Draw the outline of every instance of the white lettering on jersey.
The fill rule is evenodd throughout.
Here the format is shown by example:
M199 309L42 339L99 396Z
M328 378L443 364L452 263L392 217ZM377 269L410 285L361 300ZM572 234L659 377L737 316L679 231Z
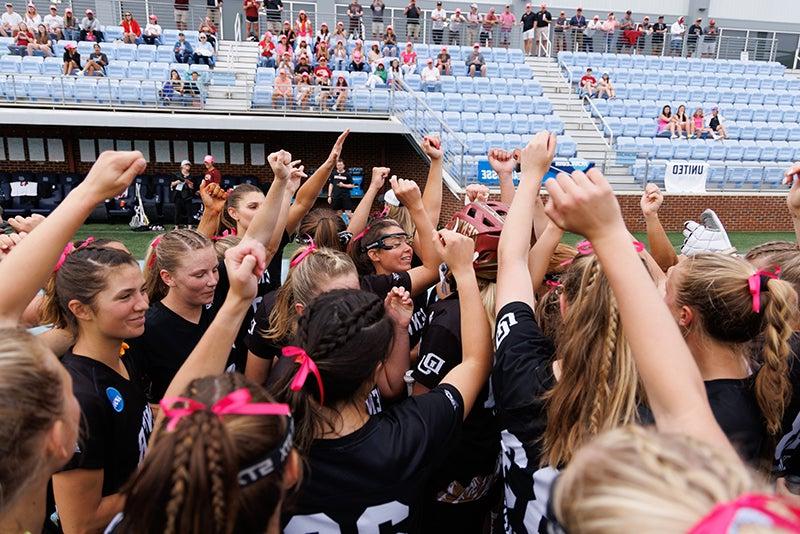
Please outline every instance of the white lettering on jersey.
M418 364L418 370L423 374L428 375L432 373L438 375L442 369L445 362L441 357L433 353L427 353Z
M517 321L513 312L509 312L502 317L497 323L496 328L496 341L495 348L499 347L502 342L510 332L511 327L517 324Z
M143 413L141 427L138 435L139 457L139 462L142 461L147 451L148 440L153 428L153 415L149 404L146 404Z
M237 371L235 363L232 363L225 369L225 373L230 374L232 374L236 372Z
M416 311L412 316L408 329L409 335L413 335L417 331L421 330L424 326L426 322L426 311L424 308Z
M284 534L340 534L341 530L336 522L324 513L317 513L319 514L301 515L293 516L284 529Z
M256 296L258 297L254 298L251 304L253 312L254 313L256 313L257 309L261 302L262 302L263 298L262 296Z
M250 328L249 326L248 333L249 335L253 335L256 327L256 321L254 317L251 321Z
M388 527L394 527L407 518L409 514L408 506L397 501L372 506L366 509L358 519L356 525L359 534L378 534ZM325 513L293 516L284 529L284 534L341 534L341 527Z
M775 452L775 460L777 463L776 469L781 470L786 469L784 456L789 456L791 452L800 447L800 413L794 419L791 430L787 434L782 437L777 446Z
M444 392L445 395L449 400L455 411L456 410L457 410L459 406L458 402L455 399L449 390L445 389Z

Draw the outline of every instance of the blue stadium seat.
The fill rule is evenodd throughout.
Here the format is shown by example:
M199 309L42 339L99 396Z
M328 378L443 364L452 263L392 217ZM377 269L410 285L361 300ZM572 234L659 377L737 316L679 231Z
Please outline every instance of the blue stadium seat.
M740 125L740 130L738 138L742 140L755 140L756 134L756 129L753 122L747 123L743 123L737 120L737 125Z
M432 92L430 93L423 93L427 96L420 96L423 100L427 99L427 103L430 108L435 111L444 111L444 94L436 92Z
M609 115L613 117L625 117L625 103L620 100L615 100L609 103Z
M657 132L657 123L651 118L646 117L642 117L637 120L639 126L640 136L647 137L654 137Z
M137 58L137 46L134 44L119 44L117 48L117 59L127 61L135 61Z
M449 127L455 131L461 130L461 113L454 111L445 111L443 114L443 119L445 123Z
M532 97L523 95L514 97L516 102L516 112L523 114L534 114L534 101Z
M140 93L140 101L145 104L157 104L159 100L159 93L163 82L155 80L146 80L141 82Z
M481 111L488 113L499 113L499 104L498 97L493 94L480 95L481 105Z
M642 86L638 84L628 84L628 98L632 100L641 100L645 99L645 95L644 90Z
M103 29L105 39L113 40L121 40L123 36L123 28L120 26L105 26Z
M772 127L766 122L754 122L753 125L756 131L756 140L771 140L772 136Z
M625 104L625 117L630 118L639 118L642 114L642 106L640 101L627 101Z
M149 75L150 80L165 80L169 78L169 65L166 63L158 62L154 62L150 64Z
M634 137L625 136L621 136L616 139L616 150L619 152L636 152L637 148L636 141Z
M769 141L757 141L756 143L760 151L759 160L766 162L773 162L777 161L778 146Z
M156 61L169 63L174 61L175 57L172 45L163 45L157 46L156 55Z
M569 158L575 156L577 149L577 143L570 137L565 135L563 136L558 136L557 143L557 157L565 157Z
M748 179L750 172L749 168L737 167L728 167L726 170L726 185L738 188L743 188Z
M778 91L780 92L769 93L765 93L765 104L767 101L766 94L774 94L777 98L777 105L782 106L793 106L794 102L795 96L794 94L788 91Z
M642 85L646 83L647 72L643 71L631 71L629 79L630 83L638 84Z
M475 94L462 94L463 111L472 112L476 113L481 111L481 101L479 96Z
M495 114L491 113L482 112L478 114L478 121L479 131L482 133L491 133L496 131L496 127Z
M44 57L28 56L22 58L21 66L20 71L23 74L30 74L35 75L42 74L43 70Z
M96 100L97 92L97 79L90 77L85 78L78 78L75 83L74 97L77 102L92 102Z
M677 159L685 160L690 158L692 149L691 145L686 141L681 139L682 140L673 141L674 150L672 158Z
M702 160L704 161L708 159L710 154L711 146L703 140L690 140L691 153L690 154L690 159L695 160Z
M659 99L667 102L671 102L675 100L675 89L671 87L664 87L659 89Z
M543 96L543 89L540 83L536 81L524 81L525 94L532 96Z
M707 159L714 161L722 161L726 159L727 147L720 142L713 142L710 146L709 154Z
M156 56L157 52L156 45L142 44L138 46L137 53L137 57L138 61L152 62L156 61Z
M38 101L48 101L53 99L51 89L52 83L51 78L34 76L30 78L28 95L31 100Z
M738 143L733 143L728 145L727 144L726 160L741 161L744 153L744 148Z
M476 94L490 94L492 91L491 82L489 78L477 77L473 79L473 89Z
M486 77L490 79L498 78L500 75L499 64L492 62L487 62L486 65L487 69L486 70Z
M789 131L787 141L791 142L795 142L800 141L800 125L796 124L791 124L789 127Z
M441 85L441 91L444 93L455 93L457 90L456 80L454 76L442 76L440 81Z
M763 182L764 186L772 188L783 188L784 171L782 168L772 167L768 167L764 169Z
M617 136L621 135L622 128L621 123L621 119L617 117L606 117L605 125L603 129L606 135L610 135Z
M565 127L564 121L557 116L552 114L544 116L546 125L546 129L551 132L561 135L564 133Z
M106 71L108 76L114 78L127 78L128 74L128 61L118 61L109 61Z
M788 142L784 141L777 141L772 143L776 150L776 152L774 160L778 162L789 162L793 161L794 155L794 150ZM763 153L763 146L762 148L762 155Z
M504 145L504 134L500 133L487 133L485 136L486 147L488 152L489 149L494 148L502 149Z
M748 125L751 123L745 123L737 121L728 121L725 125L728 135L728 139L739 139L741 134L742 129L742 125Z
M622 125L622 135L626 137L633 138L639 136L639 126L636 118L628 117L624 117L621 119Z
M478 114L475 112L465 112L467 111L461 113L461 130L466 133L471 133L479 131L478 119Z
M444 110L452 112L458 112L462 111L463 107L462 96L460 93L444 93Z
M42 73L45 75L58 75L62 74L63 70L63 61L61 57L49 57L44 59Z
M529 132L532 134L547 130L547 123L543 115L528 115L528 124Z
M384 89L376 89L371 91L370 98L370 109L373 111L384 112L389 110L390 102L390 95L388 90Z
M409 88L413 91L419 91L421 88L421 77L417 74L409 74L405 76L404 81Z
M505 63L509 62L509 55L507 49L495 47L493 50L493 61L497 63Z
M255 83L258 85L272 85L274 81L275 77L275 69L263 67L260 67L256 69ZM334 71L334 77L336 78L343 71Z
M505 78L514 78L516 75L515 65L512 63L506 63L508 62L499 64L500 77Z
M762 106L751 106L753 110L753 117L752 122L767 122L767 113L768 113L766 108Z
M788 139L789 133L789 123L777 123L772 129L771 141L784 141Z
M534 105L534 109L535 113L544 115L548 115L552 113L553 109L552 104L547 98L541 97L536 97L533 99Z
M483 133L468 133L467 138L467 149L469 154L474 155L485 155L487 152L487 146L485 137Z
M456 77L457 91L463 94L466 93L474 93L474 87L473 78L466 76L460 76Z
M527 115L519 114L513 114L512 117L512 126L513 132L517 134L524 135L530 133L529 124L529 120Z
M148 77L149 69L149 63L137 61L133 61L128 64L128 77L135 79L145 79Z
M518 79L507 79L508 94L513 96L524 95L526 94L526 90L525 85L522 80Z
M499 112L506 113L515 113L517 109L516 101L514 96L508 95L500 95L498 98Z
M358 88L365 86L368 78L368 74L364 72L351 72L350 75L350 83L351 87ZM410 75L405 78L406 82L412 76Z
M532 67L526 64L522 63L516 65L516 78L524 80L528 80L533 78L533 71Z
M137 80L123 80L120 82L119 89L118 98L121 103L138 103L140 98L140 82Z
M0 74L16 74L20 72L22 60L23 59L21 56L11 55L5 55L0 58Z
M523 145L522 138L519 134L506 134L504 137L504 150L510 151L519 148Z

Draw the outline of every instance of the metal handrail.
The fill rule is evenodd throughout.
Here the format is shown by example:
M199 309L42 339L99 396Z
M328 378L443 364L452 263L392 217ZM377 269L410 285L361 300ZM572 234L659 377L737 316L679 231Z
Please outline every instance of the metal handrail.
M793 62L793 70L797 69L798 62L800 62L800 43L795 53L794 61Z
M596 121L592 120L592 124L601 136L608 147L613 149L614 136L613 131L603 115L602 115L594 102L587 96L583 96L582 103L588 103L592 111L596 112L599 119L603 127L602 131L597 126ZM606 129L608 132L608 139L606 139Z

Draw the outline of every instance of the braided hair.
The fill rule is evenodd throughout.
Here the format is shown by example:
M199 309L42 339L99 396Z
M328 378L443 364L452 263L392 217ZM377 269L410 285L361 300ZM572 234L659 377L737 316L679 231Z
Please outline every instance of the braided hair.
M360 402L374 384L374 377L377 366L387 358L393 338L394 327L390 317L386 315L382 300L372 293L360 290L343 289L329 292L317 297L299 319L296 338L298 346L304 349L316 364L323 382L325 394L325 404L336 411L345 403ZM309 379L299 391L292 391L289 386L299 365L293 364L290 372L282 375L271 385L270 392L281 402L286 402L291 406L296 428L295 444L302 453L306 452L314 438L324 432L335 428L337 422L325 416L319 403L319 391L315 380Z

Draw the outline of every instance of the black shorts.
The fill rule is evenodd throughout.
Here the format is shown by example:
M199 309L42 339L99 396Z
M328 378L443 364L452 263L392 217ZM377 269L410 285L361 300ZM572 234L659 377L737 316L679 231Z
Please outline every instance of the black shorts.
M331 203L331 208L335 210L348 211L352 211L352 205L351 198L348 194L347 196L333 196Z
M249 22L253 23L257 23L259 20L259 16L253 17L246 16L246 20Z

